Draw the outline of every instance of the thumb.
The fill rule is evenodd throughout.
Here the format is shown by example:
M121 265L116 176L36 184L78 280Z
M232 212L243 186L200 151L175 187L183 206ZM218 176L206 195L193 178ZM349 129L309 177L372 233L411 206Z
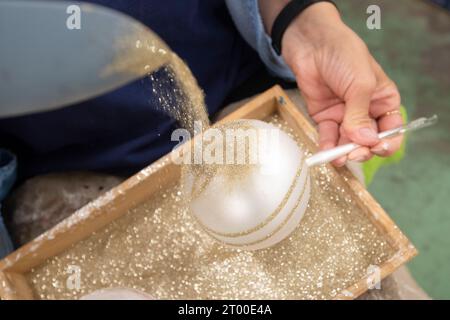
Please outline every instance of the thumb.
M347 137L354 142L366 146L372 146L378 143L379 141L373 119L369 115L369 110L371 98L375 88L375 85L360 85L352 89L345 102L345 109L344 118L342 126L342 129Z

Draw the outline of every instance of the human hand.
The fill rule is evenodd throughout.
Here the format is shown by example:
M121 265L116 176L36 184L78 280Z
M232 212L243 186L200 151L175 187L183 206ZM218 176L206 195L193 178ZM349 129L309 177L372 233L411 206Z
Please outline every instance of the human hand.
M372 56L364 42L348 27L343 23L336 8L328 2L319 2L305 9L288 27L282 39L282 56L295 75L298 85L307 104L308 111L318 126L320 138L320 149L325 150L344 143L354 142L363 146L347 155L336 160L332 163L337 166L343 166L347 160L366 161L376 154L380 156L389 156L401 146L402 136L380 141L377 136L378 131L383 131L401 126L403 122L399 109L400 105L400 96L396 86L388 77Z

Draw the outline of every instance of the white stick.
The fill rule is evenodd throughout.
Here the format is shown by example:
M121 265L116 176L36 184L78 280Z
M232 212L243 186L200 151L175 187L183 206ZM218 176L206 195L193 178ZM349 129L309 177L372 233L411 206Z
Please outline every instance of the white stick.
M313 155L306 159L306 163L309 167L326 163L330 162L351 152L362 146L355 143L351 143L343 145L337 147L319 152ZM437 122L437 116L435 115L429 118L420 118L405 125L401 127L379 133L378 136L379 139L389 138L410 131L416 130L422 128L427 127Z

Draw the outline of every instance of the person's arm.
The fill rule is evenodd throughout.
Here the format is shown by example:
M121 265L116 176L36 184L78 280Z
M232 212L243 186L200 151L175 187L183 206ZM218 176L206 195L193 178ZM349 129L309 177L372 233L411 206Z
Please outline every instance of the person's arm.
M258 0L226 0L227 7L237 28L247 43L257 51L261 59L269 71L277 76L291 81L295 81L295 77L291 69L287 66L282 57L277 55L271 45L271 40L265 29L260 13L258 4Z
M292 71L308 107L309 112L318 125L320 136L320 148L326 149L351 141L365 146L349 154L348 160L367 161L374 153L384 157L390 155L400 147L402 137L393 138L380 142L375 133L402 125L402 118L399 112L400 96L395 84L389 79L380 66L371 55L365 43L341 20L339 12L333 4L326 2L318 2L308 7L295 18L286 30L282 39L281 59ZM285 0L257 0L258 8L266 35L271 33L271 29L275 19L279 13L289 1ZM344 157L334 161L334 165L342 166L348 158ZM260 37L258 49L263 48ZM243 3L253 3L253 0L247 0Z

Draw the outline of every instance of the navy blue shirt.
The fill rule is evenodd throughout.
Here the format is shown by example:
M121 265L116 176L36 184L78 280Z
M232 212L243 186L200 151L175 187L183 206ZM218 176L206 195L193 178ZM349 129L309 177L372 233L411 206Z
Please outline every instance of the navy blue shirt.
M151 93L151 82L144 78L102 96L60 110L0 120L0 147L8 148L17 154L19 164L18 169L20 179L49 172L80 170L90 170L129 175L139 170L170 151L173 145L169 138L176 124L166 115L156 109L156 100ZM214 115L222 106L228 94L258 70L264 68L256 52L247 45L238 32L233 23L223 0L114 0L96 0L91 2L117 9L143 22L161 37L189 66L206 96L206 102L210 115ZM165 77L164 71L159 71L157 76Z

